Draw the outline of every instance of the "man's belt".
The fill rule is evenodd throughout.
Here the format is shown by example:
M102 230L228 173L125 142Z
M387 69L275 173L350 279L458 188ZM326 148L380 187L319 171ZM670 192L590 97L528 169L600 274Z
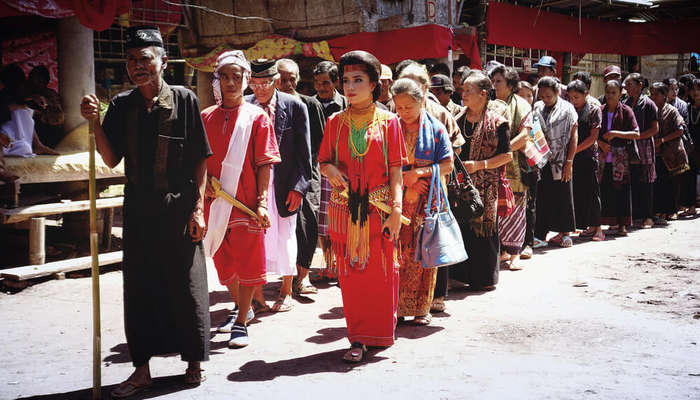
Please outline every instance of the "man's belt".
M236 199L232 196L223 190L221 184L217 178L211 176L211 185L215 192L215 197L222 198L233 205L235 207L252 217L258 222L258 215L250 209L244 204Z

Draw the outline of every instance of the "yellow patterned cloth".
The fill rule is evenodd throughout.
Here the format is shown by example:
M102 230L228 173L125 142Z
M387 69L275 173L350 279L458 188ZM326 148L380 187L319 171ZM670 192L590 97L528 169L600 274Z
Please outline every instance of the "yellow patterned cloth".
M327 41L312 42L302 42L282 36L274 35L259 41L253 46L248 49L243 51L247 59L250 60L261 58L276 59L298 55L302 55L306 57L318 57L330 61L335 61L330 51L329 45ZM224 44L217 47L206 54L198 57L192 57L184 59L188 65L198 70L206 72L214 72L214 66L219 55L226 51L235 50L232 46Z

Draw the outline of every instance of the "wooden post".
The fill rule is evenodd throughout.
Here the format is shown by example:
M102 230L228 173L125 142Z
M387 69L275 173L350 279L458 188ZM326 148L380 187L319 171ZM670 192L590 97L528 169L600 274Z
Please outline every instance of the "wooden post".
M29 240L29 261L31 265L45 264L45 217L39 217L30 219Z
M92 289L93 313L93 399L101 399L101 342L100 289L99 260L98 255L99 249L97 228L96 185L95 156L96 145L94 124L98 122L92 119L89 123L89 186L90 208L90 238Z

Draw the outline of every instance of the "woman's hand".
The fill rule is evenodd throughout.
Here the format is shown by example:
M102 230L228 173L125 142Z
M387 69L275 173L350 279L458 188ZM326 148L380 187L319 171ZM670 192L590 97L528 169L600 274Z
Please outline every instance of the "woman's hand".
M205 197L210 198L214 198L216 195L216 193L211 183L211 177L208 177L207 181L206 179L205 193Z
M256 214L257 214L257 220L258 226L263 227L261 228L265 229L269 228L271 224L270 221L269 214L267 208L265 207L258 206Z
M389 216L385 221L382 227L382 235L388 228L389 234L389 240L398 240L401 226L401 211L395 207Z
M604 134L603 134L602 138L609 142L616 137L614 133L611 131L609 131Z
M564 167L563 166L562 177L562 182L568 182L571 180L572 176L572 167L573 163L566 161Z
M465 167L468 173L471 174L483 168L479 168L483 163L480 161L464 161L463 164Z
M418 193L422 195L424 195L428 194L430 187L431 183L426 179L419 179L412 187L412 189Z
M203 210L200 208L195 208L191 215L190 220L188 225L190 237L192 238L192 242L196 243L202 240L206 233L206 224L204 220Z
M409 187L411 187L418 181L419 177L417 172L416 169L411 169L407 171L402 171L403 178L403 182L404 186Z
M330 185L334 188L344 190L348 189L347 176L343 173L334 165L328 164L325 169L326 169L326 176L329 181Z
M604 142L600 141L598 143L599 148L601 149L604 154L606 154L610 152L610 145Z

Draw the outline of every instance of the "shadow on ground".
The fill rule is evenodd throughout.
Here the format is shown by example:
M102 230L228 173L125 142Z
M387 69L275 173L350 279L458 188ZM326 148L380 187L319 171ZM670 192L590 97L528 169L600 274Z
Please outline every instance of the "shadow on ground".
M197 386L183 384L184 375L172 375L172 376L153 378L153 385L149 388L129 398L135 400L156 398L162 396L195 388ZM21 398L22 399L47 400L87 400L92 399L92 388L85 389L69 392L43 395ZM110 392L118 385L104 386L101 390L102 398L107 399L111 398Z
M228 375L228 380L236 382L265 381L269 381L282 376L292 376L294 377L319 373L326 373L331 372L340 373L344 373L349 371L356 367L374 363L388 359L385 357L381 357L376 354L382 349L369 349L363 362L358 364L347 364L341 361L342 357L347 350L347 348L315 354L309 356L277 361L270 363L260 360L250 361L241 366L239 370Z

